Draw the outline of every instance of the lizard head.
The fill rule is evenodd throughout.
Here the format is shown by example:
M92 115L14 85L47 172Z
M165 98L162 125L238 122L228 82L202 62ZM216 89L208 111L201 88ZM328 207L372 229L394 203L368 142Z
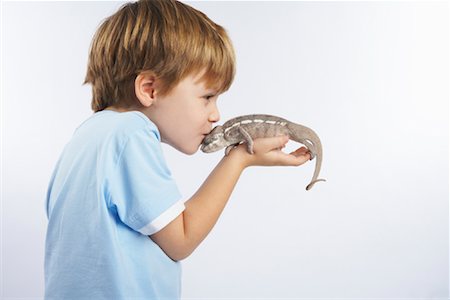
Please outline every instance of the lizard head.
M217 151L227 146L228 144L224 137L224 134L222 126L216 126L204 139L201 146L201 151L207 153L209 153Z

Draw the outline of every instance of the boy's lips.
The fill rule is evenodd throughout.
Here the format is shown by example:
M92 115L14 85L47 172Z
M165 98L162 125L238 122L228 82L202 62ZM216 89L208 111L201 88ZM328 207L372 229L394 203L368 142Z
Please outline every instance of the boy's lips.
M206 133L203 133L202 136L202 144L203 142L207 136L210 132Z
M212 128L208 129L209 130L205 133L202 133L203 138L202 141L203 143L203 141L206 137L206 136L210 134L212 130Z

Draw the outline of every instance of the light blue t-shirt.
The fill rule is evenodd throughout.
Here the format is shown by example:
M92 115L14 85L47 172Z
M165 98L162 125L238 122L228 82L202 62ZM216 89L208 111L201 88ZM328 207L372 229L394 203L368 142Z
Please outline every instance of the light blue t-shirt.
M163 157L158 129L143 113L135 111L122 113L111 111L101 111L93 115L78 128L59 159L50 182L47 197L47 213L49 221L47 231L45 255L45 299L180 299L181 271L179 263L173 261L147 236L159 231L178 216L185 208L180 194Z

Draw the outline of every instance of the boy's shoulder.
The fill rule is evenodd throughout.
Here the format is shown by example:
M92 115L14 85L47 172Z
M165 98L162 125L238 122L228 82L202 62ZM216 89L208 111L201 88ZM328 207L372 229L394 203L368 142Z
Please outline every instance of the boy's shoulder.
M75 131L70 142L75 148L83 148L98 145L109 145L108 148L113 145L123 147L130 139L150 142L152 140L157 143L161 141L161 136L157 127L148 117L141 112L137 111L119 112L108 110L104 110L94 114L82 123Z
M117 136L128 137L135 133L143 130L154 134L159 141L160 137L159 131L155 124L145 115L140 111L119 112L108 110L104 110L94 114L84 122L77 128L76 132L81 133L94 133L98 135L98 137L115 135Z

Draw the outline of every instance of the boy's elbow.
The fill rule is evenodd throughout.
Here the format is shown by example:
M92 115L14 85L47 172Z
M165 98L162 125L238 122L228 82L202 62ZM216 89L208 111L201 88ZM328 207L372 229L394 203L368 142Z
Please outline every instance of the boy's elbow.
M170 259L174 261L180 261L186 258L191 255L194 250L180 243L168 245L162 243L158 243L154 237L150 236L149 236Z
M197 234L191 230L188 230L193 226L186 226L185 221L185 214L184 212L159 231L150 236L150 237L162 250L168 257L174 261L180 261L185 259L191 255L201 242L203 239Z
M185 259L191 255L193 251L194 250L186 250L182 251L180 248L178 251L174 251L173 253L166 253L167 256L172 260L176 262L181 261Z
M174 261L180 261L190 256L195 249L197 245L189 239L186 235L184 229L183 216L182 214L168 225L158 232L150 236L150 237L160 248L168 257Z

